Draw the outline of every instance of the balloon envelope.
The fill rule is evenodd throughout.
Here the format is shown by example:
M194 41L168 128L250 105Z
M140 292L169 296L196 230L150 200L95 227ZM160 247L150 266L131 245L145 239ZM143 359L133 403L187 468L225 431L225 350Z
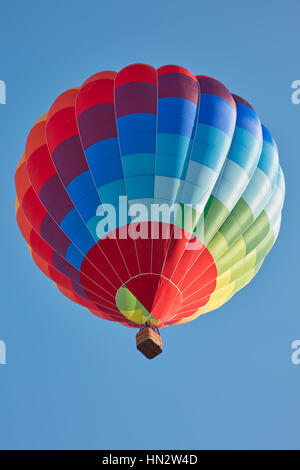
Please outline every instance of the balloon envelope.
M284 177L279 163L276 143L251 106L244 99L232 94L217 80L204 76L196 76L182 67L169 65L156 69L146 64L133 64L117 72L101 72L88 79L81 87L69 90L59 96L45 115L36 122L29 134L24 153L17 168L15 177L17 194L16 211L18 224L36 264L68 298L84 306L99 317L133 327L149 321L159 327L186 322L221 306L250 281L259 269L278 234L284 195Z

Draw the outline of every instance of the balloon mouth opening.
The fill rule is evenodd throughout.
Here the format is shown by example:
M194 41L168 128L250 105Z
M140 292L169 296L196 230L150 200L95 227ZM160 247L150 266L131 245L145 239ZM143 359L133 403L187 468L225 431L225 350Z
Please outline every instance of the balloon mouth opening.
M173 317L180 307L183 300L180 289L170 280L160 274L150 273L141 273L127 280L118 290L115 298L116 304L121 313L128 319L141 325L147 322L156 326L160 326L165 321Z

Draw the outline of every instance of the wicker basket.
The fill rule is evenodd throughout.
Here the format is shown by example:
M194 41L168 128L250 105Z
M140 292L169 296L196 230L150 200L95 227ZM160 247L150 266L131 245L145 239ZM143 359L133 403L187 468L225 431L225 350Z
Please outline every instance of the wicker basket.
M137 349L143 353L148 359L152 359L158 355L162 352L162 343L161 336L151 327L144 327L137 333L136 337L136 341Z

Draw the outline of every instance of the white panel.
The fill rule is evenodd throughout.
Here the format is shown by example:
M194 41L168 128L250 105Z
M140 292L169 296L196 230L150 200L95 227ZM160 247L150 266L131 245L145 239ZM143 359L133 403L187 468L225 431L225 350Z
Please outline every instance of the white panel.
M231 160L227 160L226 165L223 172L221 176L221 180L217 182L215 187L212 192L213 195L222 202L230 212L234 206L239 199L243 194L244 191L248 184L249 180L247 173L237 164Z
M185 180L193 184L200 186L207 189L210 193L218 177L218 173L214 171L206 166L192 160L190 160L188 166L186 177Z
M250 207L255 218L260 214L269 200L272 194L272 188L270 180L264 172L258 168L257 168L242 197L247 203Z

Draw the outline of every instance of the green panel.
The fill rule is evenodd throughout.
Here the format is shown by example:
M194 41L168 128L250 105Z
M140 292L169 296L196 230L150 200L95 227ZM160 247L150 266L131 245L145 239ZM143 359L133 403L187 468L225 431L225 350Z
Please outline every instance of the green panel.
M192 207L181 203L180 204L181 211L178 211L176 215L175 221L175 225L191 233L193 233L197 228L197 224L201 223L200 222L200 218L204 216L201 214Z
M223 234L227 241L230 247L243 233L246 229L250 226L254 219L252 211L247 203L241 198L238 202L221 227L219 231Z
M227 251L229 247L227 242L223 235L219 232L218 231L211 241L207 246L207 248L213 257L215 262L219 258Z
M246 273L254 268L256 264L256 254L255 249L254 251L249 254L249 255L242 259L231 268L231 281L236 280L245 275Z
M262 240L266 237L268 233L270 228L269 219L264 210L255 221L248 229L244 234L243 237L245 241L246 247L246 252L248 253L255 249Z
M130 291L127 287L123 285L117 292L116 297L116 304L120 311L124 311L141 310L144 318L150 320L154 323L158 323L154 316L151 315L148 311L138 300Z
M256 249L257 262L259 262L264 259L267 254L272 247L274 243L275 239L273 231L270 231L265 239L260 243Z
M205 236L204 238L206 246L218 230L220 226L221 226L228 216L229 212L227 208L216 198L212 195L207 204L204 212Z
M224 255L218 260L217 260L216 264L218 275L218 276L226 271L234 265L246 255L246 249L244 240L241 236Z

